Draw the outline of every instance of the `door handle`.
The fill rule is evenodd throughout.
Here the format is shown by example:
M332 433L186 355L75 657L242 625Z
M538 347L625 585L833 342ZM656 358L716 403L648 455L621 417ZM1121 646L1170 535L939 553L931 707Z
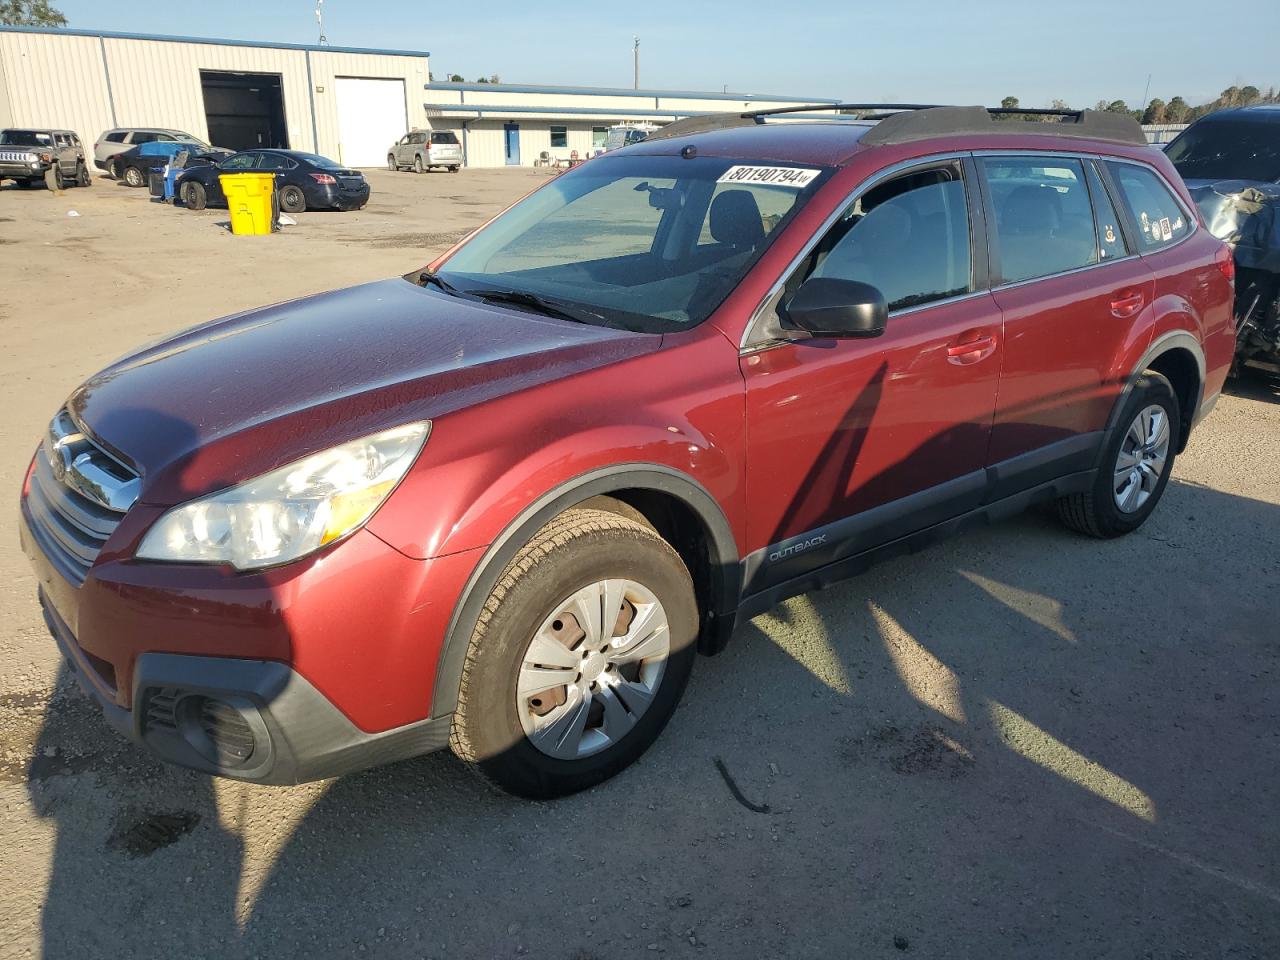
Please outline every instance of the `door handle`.
M1110 303L1110 308L1113 316L1122 319L1131 318L1141 310L1145 304L1145 296L1141 290L1123 290L1115 293Z
M953 364L964 365L979 362L992 354L996 346L996 338L992 335L983 335L975 338L955 343L947 347L947 360Z

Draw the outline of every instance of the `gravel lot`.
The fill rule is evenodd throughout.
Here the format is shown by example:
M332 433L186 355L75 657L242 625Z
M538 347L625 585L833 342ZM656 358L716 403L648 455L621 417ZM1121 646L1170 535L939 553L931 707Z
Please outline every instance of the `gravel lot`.
M136 343L253 305L409 271L545 177L526 169L425 176L372 172L373 202L360 214L305 214L281 235L256 241L228 236L225 211L171 211L107 180L63 194L0 190L1 486L10 498L0 531L0 957L316 956L605 958L662 954L678 957L938 957L1277 958L1280 945L1280 390L1260 379L1239 386L1195 436L1154 519L1120 542L1084 541L1038 513L990 527L783 606L742 626L726 655L701 661L674 723L637 767L599 789L543 806L491 795L446 753L330 782L291 788L252 787L164 767L115 736L62 672L37 610L34 581L18 548L13 503L31 449L54 409L80 380Z

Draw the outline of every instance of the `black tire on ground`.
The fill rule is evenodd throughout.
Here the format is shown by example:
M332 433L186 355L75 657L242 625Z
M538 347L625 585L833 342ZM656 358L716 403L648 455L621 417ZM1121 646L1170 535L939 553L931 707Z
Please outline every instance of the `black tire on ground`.
M1105 439L1100 466L1092 488L1087 492L1062 497L1057 502L1058 515L1065 525L1083 534L1102 539L1114 538L1130 533L1140 527L1155 509L1168 483L1181 437L1182 427L1177 397L1169 381L1156 371L1144 371L1127 399L1113 428ZM1162 407L1168 424L1168 454L1160 474L1146 501L1132 513L1121 510L1116 501L1117 465L1130 427L1141 412L1153 405Z
M90 173L87 167L84 163L80 163L77 167L77 171L75 183L80 187L88 187L92 185L92 181Z
M140 188L146 186L146 178L140 169L133 165L124 167L123 174L123 179L126 185L132 188Z
M33 180L24 178L22 179L16 179L15 182L19 189L29 189L33 184Z
M207 205L207 193L203 184L193 181L188 181L182 185L182 199L184 206L194 211L200 211L205 209Z
M692 581L678 554L648 525L611 512L576 507L550 522L511 560L484 604L467 652L451 734L452 751L492 784L508 792L531 798L551 798L586 789L622 771L646 750L670 719L686 685L695 655L699 620ZM585 586L610 578L623 578L641 584L660 601L669 623L670 652L650 705L617 742L580 759L558 759L541 752L524 734L515 693L522 662L535 632L566 598Z
M306 208L305 196L301 188L294 185L286 185L278 191L278 202L280 211L291 214L304 212Z
M387 157L387 166L389 171L394 172L398 172L399 167L393 154L389 154Z
M55 161L52 165L45 173L44 180L46 188L51 191L62 190L65 185L65 181L62 175L60 164Z
M414 158L414 170L416 174L422 174L426 172L426 169L423 164L422 157L419 155Z
M449 172L454 174L458 173L460 169L460 165L455 165L449 168Z

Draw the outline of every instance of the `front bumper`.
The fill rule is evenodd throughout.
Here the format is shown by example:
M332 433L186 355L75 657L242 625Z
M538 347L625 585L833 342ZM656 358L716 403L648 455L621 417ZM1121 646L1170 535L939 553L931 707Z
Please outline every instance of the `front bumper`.
M240 573L213 566L146 563L131 559L137 534L155 518L140 515L155 509L136 504L80 585L70 581L42 550L24 499L19 526L21 543L35 571L46 624L80 683L100 705L112 726L165 760L223 776L269 784L285 784L330 777L445 747L451 717L431 717L430 706L441 645L455 601L480 554L477 550L428 561L409 559L364 529L308 559L267 571ZM226 743L209 734L209 724L228 726Z
M39 162L33 164L3 161L0 164L0 178L18 179L37 178L42 177L51 165Z

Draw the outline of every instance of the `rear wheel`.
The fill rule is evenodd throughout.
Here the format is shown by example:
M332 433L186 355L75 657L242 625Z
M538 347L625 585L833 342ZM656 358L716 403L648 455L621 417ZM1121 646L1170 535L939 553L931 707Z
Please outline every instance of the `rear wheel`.
M82 163L77 166L76 185L80 187L88 187L92 185L91 177L86 165Z
M140 188L146 185L146 181L141 170L135 166L126 166L123 171L123 179L126 185L132 188Z
M304 212L306 208L305 196L301 188L294 185L286 185L280 189L278 194L279 208L283 212L292 214Z
M414 170L416 174L422 174L426 171L423 165L422 157L419 155L414 158Z
M589 788L621 771L641 755L669 721L686 684L695 654L698 617L692 582L680 557L650 526L624 516L591 509L573 509L548 524L513 558L484 605L468 650L451 737L452 750L497 787L525 797L550 798Z
M181 193L183 203L187 208L196 211L204 210L207 205L207 192L202 184L193 181L182 184Z
M1169 381L1158 373L1148 370L1140 378L1126 401L1115 426L1105 441L1101 467L1090 491L1059 498L1058 514L1066 525L1080 532L1099 538L1113 538L1135 531L1153 512L1167 485L1179 444L1181 424L1177 398Z
M460 165L455 165L449 168L449 172L454 174L458 173L460 169Z

